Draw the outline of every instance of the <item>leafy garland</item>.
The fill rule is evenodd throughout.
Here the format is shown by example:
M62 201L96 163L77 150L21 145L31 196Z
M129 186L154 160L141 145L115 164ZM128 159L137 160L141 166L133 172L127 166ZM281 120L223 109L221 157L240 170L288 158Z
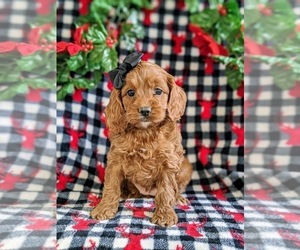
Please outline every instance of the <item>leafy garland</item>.
M72 42L66 42L62 41L57 43L57 71L58 99L62 99L68 94L72 94L77 89L88 89L95 88L102 77L103 73L109 71L117 66L118 56L116 49L117 45L121 42L125 42L127 50L133 50L136 40L144 37L144 31L142 26L138 20L138 9L143 8L151 8L150 3L146 0L124 0L120 1L114 0L95 0L90 3L89 12L84 15L80 16L76 24L76 28L73 34L73 38Z
M57 66L58 99L63 99L67 94L71 94L77 89L95 88L104 73L109 71L117 66L118 58L116 47L121 42L125 42L127 50L133 50L136 40L144 37L144 30L138 19L138 11L142 8L151 8L149 0L93 0L89 6L82 6L82 16L78 19L71 42L61 42L55 43L55 6L38 17L32 24L27 36L27 43L6 41L0 43L0 100L8 99L17 94L29 93L30 88L37 89L56 88L53 75ZM299 55L300 33L300 26L296 24L296 17L290 4L287 0L275 0L262 5L260 0L255 0L246 6L245 11L247 17L247 35L245 39L245 60L244 57L244 27L237 0L209 0L209 7L198 13L199 0L185 0L191 15L189 29L194 34L193 45L198 47L202 56L207 63L212 64L214 60L225 64L225 72L229 85L236 90L243 82L244 66L245 61L245 73L249 73L251 69L251 60L260 61L270 65L270 72L274 79L274 83L283 90L292 87L300 74L300 59Z
M299 81L300 77L300 24L297 24L297 18L289 1L287 0L262 1L255 0L250 2L246 5L245 14L247 17L246 28L247 26L247 35L245 38L245 65L246 63L245 73L251 73L251 61L262 62L267 64L271 67L269 71L273 79L275 85L284 90L293 87L296 81ZM265 1L265 5L261 3Z
M30 25L31 29L27 32L27 42L22 42L6 41L0 43L0 100L4 100L9 99L18 94L23 94L27 93L32 89L54 89L56 85L55 80L56 59L55 44L56 37L55 28L55 7L43 12L43 15L38 16Z
M242 83L244 75L244 28L239 6L237 0L209 0L209 7L198 13L195 7L197 0L193 0L188 6L191 13L190 22L196 26L190 26L190 30L196 34L192 43L200 49L200 54L205 57L205 62L208 63L213 61L217 61L225 64L225 74L227 77L227 82L232 89L237 89ZM205 38L210 50L206 53L203 46L203 42L199 42L199 38Z
M284 90L293 87L300 78L300 24L297 24L297 18L289 1L287 0L255 0L248 2L245 7L245 12L246 20L245 25L247 29L246 35L244 40L244 27L237 0L209 0L209 7L200 12L196 13L195 6L198 0L189 0L189 8L191 13L190 21L201 28L202 36L212 36L213 39L209 39L210 45L215 43L225 45L228 55L220 51L211 49L211 53L205 54L202 47L201 53L218 61L226 65L225 73L228 83L233 89L237 89L241 84L243 80L243 73L247 74L251 73L251 62L263 62L270 66L270 74L273 78L274 84ZM199 45L194 40L194 46Z

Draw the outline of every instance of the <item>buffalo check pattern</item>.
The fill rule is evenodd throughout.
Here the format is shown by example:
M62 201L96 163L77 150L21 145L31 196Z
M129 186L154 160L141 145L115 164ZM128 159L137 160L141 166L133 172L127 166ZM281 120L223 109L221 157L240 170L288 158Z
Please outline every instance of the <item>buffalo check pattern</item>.
M192 249L300 249L299 229L300 216L299 187L299 145L288 145L289 135L278 129L281 121L297 129L299 112L296 108L299 103L299 85L289 91L280 91L272 86L265 66L254 65L262 75L250 77L256 77L259 84L249 85L245 78L245 101L254 101L255 105L247 107L249 118L246 123L246 139L245 178L243 172L243 147L236 144L236 137L230 125L231 110L236 127L242 127L243 102L241 91L234 92L227 87L222 66L215 64L213 74L204 74L204 67L198 49L192 46L191 37L186 27L188 22L186 9L172 1L152 2L157 7L147 20L143 11L139 15L146 28L146 38L137 45L137 49L147 52L147 59L162 66L176 77L177 83L182 85L188 95L187 112L181 123L184 147L195 169L190 183L184 195L190 200L190 205L174 207L180 220L177 225L167 229L149 223L155 207L152 199L131 199L120 202L119 211L113 220L101 222L90 220L89 211L100 201L108 147L103 111L108 102L111 85L105 76L96 90L80 91L55 105L55 93L44 91L35 94L41 98L38 103L27 96L18 96L12 100L0 103L0 177L0 249ZM24 20L34 14L35 1L2 1L0 36L2 42L8 39L20 41ZM71 25L78 15L80 6L85 1L58 1L58 39L70 40ZM56 195L53 191L55 184L54 166L55 134L57 143L57 220L55 220L55 209L53 205ZM23 144L24 129L38 129L43 135ZM209 121L200 103L205 98L214 105ZM174 32L187 37L180 47L171 39ZM299 1L293 1L295 13L300 14ZM122 45L119 49L122 60L127 53ZM71 135L78 138L78 144L71 144ZM263 136L255 137L256 130L263 130ZM203 145L211 149L211 153L203 153ZM246 183L245 196L243 201L243 188L244 178ZM244 239L244 215L247 219ZM199 8L203 8L206 3L200 1ZM273 120L280 113L282 120ZM57 132L54 124L57 115ZM261 116L261 107L265 110Z
M54 249L56 244L56 232L55 203L56 199L55 188L56 179L53 173L55 168L56 136L56 95L55 91L39 90L30 89L26 95L18 95L6 101L0 101L0 249ZM24 36L29 24L37 17L37 1L28 1L20 0L4 1L0 0L0 42L9 41L24 42L28 40ZM0 82L1 86L8 83Z
M56 107L54 102L56 93L53 91L42 91L39 93L40 101L27 100L27 96L17 96L12 100L0 102L0 114L1 120L0 129L1 133L0 138L0 222L0 249L54 249L56 242L56 233L55 202L56 198L55 187L55 176L53 173L55 166L55 142L56 136L55 121Z
M121 200L117 216L110 220L101 222L91 219L89 215L92 208L100 202L106 164L106 154L109 148L103 111L108 102L112 85L106 74L95 90L82 91L78 90L57 105L57 186L58 191L57 208L57 249L64 249L170 249L244 249L243 154L243 145L236 142L238 138L232 130L234 126L243 128L243 98L228 87L222 65L215 64L211 75L205 74L205 64L199 54L199 49L192 45L193 34L188 31L188 10L172 1L152 1L156 10L151 13L140 12L140 19L145 27L146 37L136 44L136 50L144 52L144 59L156 63L175 76L176 83L183 87L188 97L186 113L180 123L183 139L183 143L187 156L194 167L192 179L184 195L190 200L190 205L174 207L180 222L171 228L163 228L150 223L155 208L154 199L137 199ZM58 40L70 40L70 23L74 22L79 6L75 1L60 1L58 12ZM120 61L129 53L122 43L119 48ZM178 36L184 37L181 43L174 40ZM201 3L198 7L203 8L205 4Z

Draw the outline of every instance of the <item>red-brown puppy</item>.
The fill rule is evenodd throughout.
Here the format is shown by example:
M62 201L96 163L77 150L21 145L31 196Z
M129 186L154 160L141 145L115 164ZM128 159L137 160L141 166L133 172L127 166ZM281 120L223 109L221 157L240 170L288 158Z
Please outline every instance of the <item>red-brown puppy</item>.
M103 220L113 218L117 211L120 198L154 196L156 208L151 222L163 226L171 226L177 223L178 219L173 207L177 203L187 203L186 199L181 196L191 178L192 167L184 157L184 152L181 142L181 134L176 123L184 113L186 102L186 95L182 89L176 85L173 77L156 64L142 61L127 73L124 79L124 86L120 89L114 89L111 94L110 101L105 111L111 145L108 155L108 163L106 171L103 195L101 203L91 211L91 216L96 219Z

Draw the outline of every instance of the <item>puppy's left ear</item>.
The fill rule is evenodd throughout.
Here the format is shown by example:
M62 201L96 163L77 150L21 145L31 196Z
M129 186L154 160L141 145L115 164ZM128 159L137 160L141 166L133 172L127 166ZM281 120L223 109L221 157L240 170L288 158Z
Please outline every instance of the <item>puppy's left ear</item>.
M168 74L168 85L170 90L168 104L168 108L167 106L169 117L174 121L175 121L179 120L184 113L186 105L187 99L186 95L182 88L176 85L174 77L172 75Z

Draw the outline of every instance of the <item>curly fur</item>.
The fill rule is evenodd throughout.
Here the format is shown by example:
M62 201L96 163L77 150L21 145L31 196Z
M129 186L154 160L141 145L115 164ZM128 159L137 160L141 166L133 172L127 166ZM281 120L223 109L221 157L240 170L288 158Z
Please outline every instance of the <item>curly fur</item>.
M92 218L103 220L113 218L117 211L120 198L127 198L149 196L154 196L156 207L153 215L152 222L162 226L170 226L176 224L178 219L173 207L177 203L187 203L187 200L180 195L185 189L191 177L192 167L184 157L184 152L181 142L182 138L178 127L177 122L184 113L186 102L186 95L182 89L175 84L174 77L157 65L147 62L141 62L126 75L124 87L120 90L114 89L111 94L110 101L105 111L111 145L108 155L108 164L105 176L105 182L102 201L91 213ZM147 117L143 117L139 112L140 107L151 107L151 114ZM155 95L154 88L159 88L164 92L160 95ZM128 90L134 90L136 95L132 96L127 95Z

